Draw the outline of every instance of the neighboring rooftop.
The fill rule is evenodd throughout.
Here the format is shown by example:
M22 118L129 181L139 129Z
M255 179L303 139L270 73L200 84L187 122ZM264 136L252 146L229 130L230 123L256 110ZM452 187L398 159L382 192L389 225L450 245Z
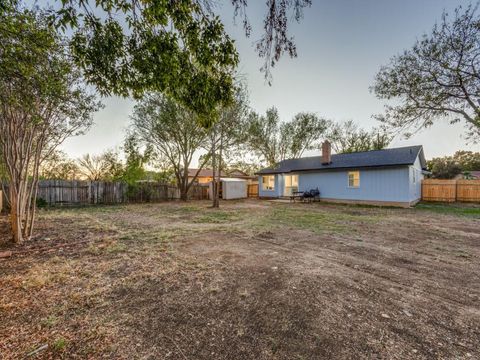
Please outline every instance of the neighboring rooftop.
M468 173L469 177L470 177L474 179L480 179L480 170L475 170L473 171L468 171L462 172L462 173L457 175L454 179L464 179L465 177L465 173Z
M235 178L248 179L254 179L257 177L253 176L250 176L244 172L240 170L236 169L232 170L227 173L223 171L221 171L220 176L223 177ZM213 170L211 169L203 169L199 171L198 177L213 177ZM188 177L194 177L199 169L189 168L188 171ZM216 173L218 176L218 171Z
M213 170L211 169L201 169L199 173L198 172L198 177L213 177ZM188 176L190 177L194 177L197 173L198 169L189 168L188 171ZM225 172L221 171L220 174L221 177L227 176L227 174ZM216 175L218 175L218 171L217 170Z
M422 145L413 146L361 152L340 154L331 155L331 164L322 164L322 156L307 157L294 159L290 159L279 162L276 167L263 169L256 174L272 174L294 172L300 171L319 170L341 169L354 168L383 167L408 165L412 165L419 155L422 167L426 169L426 163Z

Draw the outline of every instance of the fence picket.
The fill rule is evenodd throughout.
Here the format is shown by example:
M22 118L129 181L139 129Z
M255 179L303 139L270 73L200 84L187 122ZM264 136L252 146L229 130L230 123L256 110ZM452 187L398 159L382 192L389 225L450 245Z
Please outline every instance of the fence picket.
M422 200L426 201L449 202L461 201L464 202L480 202L480 180L452 180L430 179L426 179L422 181Z
M120 182L84 181L40 180L38 186L38 198L45 200L46 204L50 206L63 205L85 205L130 203L157 202L179 199L179 190L174 186L169 184L145 182L130 186L126 183ZM188 194L190 200L201 200L208 199L208 186L193 184ZM8 184L4 188L8 193Z

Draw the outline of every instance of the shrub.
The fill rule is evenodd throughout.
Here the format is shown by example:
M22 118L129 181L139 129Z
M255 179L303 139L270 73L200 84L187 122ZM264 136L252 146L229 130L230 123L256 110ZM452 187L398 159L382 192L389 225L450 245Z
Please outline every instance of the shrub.
M36 204L37 208L43 208L47 207L48 204L46 200L42 198L37 198L36 200Z
M446 157L442 158L435 158L431 160L428 164L433 178L444 179L451 179L462 172L461 166L459 164L456 160L450 157Z

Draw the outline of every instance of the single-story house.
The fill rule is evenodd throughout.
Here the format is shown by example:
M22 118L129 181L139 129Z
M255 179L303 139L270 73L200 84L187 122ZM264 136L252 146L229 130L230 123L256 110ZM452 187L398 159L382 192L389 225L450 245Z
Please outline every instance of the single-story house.
M421 200L421 180L425 177L426 163L422 146L413 146L361 152L331 155L331 144L327 141L322 144L322 156L306 157L281 161L275 167L263 169L257 173L259 177L259 198L275 198L288 197L295 191L307 191L318 188L320 192L320 198L327 201L351 203L361 203L379 205L410 206Z

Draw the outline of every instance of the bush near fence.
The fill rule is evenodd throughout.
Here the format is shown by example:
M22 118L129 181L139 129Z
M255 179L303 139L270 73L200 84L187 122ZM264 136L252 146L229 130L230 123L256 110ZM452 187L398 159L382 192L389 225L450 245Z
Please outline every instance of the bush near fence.
M169 184L146 182L140 182L130 187L127 183L122 182L82 181L48 180L40 180L38 186L37 204L43 204L46 206L81 206L103 204L137 203L154 202L159 202L179 199L180 197L177 187ZM199 200L208 199L208 186L194 184L191 187L188 194L189 199L194 200ZM5 189L8 194L8 185L5 185Z
M452 180L430 179L426 179L422 181L422 200L426 201L445 202L453 202L457 201L466 202L480 202L480 180Z

